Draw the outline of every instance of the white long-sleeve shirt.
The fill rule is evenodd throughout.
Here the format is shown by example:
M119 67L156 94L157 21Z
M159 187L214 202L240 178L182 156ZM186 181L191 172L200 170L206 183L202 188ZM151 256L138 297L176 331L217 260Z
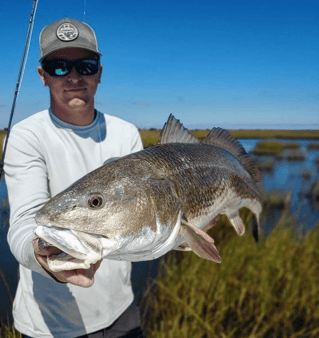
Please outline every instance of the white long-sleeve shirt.
M35 237L34 231L36 227L35 214L49 199L89 172L99 167L109 158L123 156L142 149L142 142L137 128L131 124L120 119L98 112L94 121L88 126L75 126L60 120L48 109L34 115L15 125L10 132L4 168L10 206L10 228L8 234L8 241L12 252L20 264L20 279L13 306L14 325L20 332L33 337L73 337L96 331L110 325L126 310L133 300L133 295L130 282L131 263L120 261L103 260L101 266L95 275L94 285L90 289L68 284L60 284L53 280L35 259L32 242Z

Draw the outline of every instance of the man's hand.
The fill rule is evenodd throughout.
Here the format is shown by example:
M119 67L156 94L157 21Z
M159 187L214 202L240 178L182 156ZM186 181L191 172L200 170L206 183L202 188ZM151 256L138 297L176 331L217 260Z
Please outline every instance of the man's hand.
M99 261L93 265L91 265L89 269L82 269L68 270L57 272L51 271L48 265L47 261L47 257L49 256L58 254L62 252L61 250L53 246L47 246L39 245L39 238L36 238L33 242L35 256L37 260L40 264L57 282L68 283L84 287L89 287L93 285L94 281L94 276L101 264L102 260Z

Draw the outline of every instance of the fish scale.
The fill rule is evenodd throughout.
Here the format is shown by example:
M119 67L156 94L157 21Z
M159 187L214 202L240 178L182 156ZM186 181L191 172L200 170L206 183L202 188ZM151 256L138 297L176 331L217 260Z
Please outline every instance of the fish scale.
M157 168L161 168L163 176L173 182L176 189L176 193L183 202L183 208L186 212L195 208L204 210L212 206L216 203L216 199L224 193L227 188L233 189L240 197L254 199L261 201L261 197L259 192L251 177L243 170L241 165L235 157L231 156L225 156L225 151L218 147L212 145L182 144L176 144L172 143L150 148L143 155L143 159L148 163L152 164ZM241 178L238 174L242 174ZM220 161L221 157L223 161Z
M220 263L221 260L213 239L206 233L221 214L225 214L239 235L243 235L246 229L238 213L240 208L247 207L257 216L253 232L257 240L259 227L259 216L262 206L262 200L256 184L259 177L258 170L241 145L225 130L215 127L201 142L187 131L171 114L162 131L157 145L135 153L114 160L91 172L51 199L36 215L37 226L36 235L44 241L61 249L64 253L49 260L49 265L52 271L82 268L86 269L92 264L103 258L119 260L138 261L158 258L170 250L191 250L200 257Z

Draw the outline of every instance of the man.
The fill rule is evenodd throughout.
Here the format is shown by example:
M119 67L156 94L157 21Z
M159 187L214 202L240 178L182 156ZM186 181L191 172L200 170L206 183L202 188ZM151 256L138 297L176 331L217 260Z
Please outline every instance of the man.
M87 270L82 269L53 273L47 265L47 257L60 252L56 247L42 247L35 238L35 214L49 199L89 172L100 166L109 158L122 156L142 149L142 142L136 127L118 118L101 113L94 108L94 96L101 78L102 70L100 63L100 56L94 31L86 24L73 19L65 18L52 23L43 29L40 35L41 66L37 69L44 86L49 87L51 103L50 109L38 113L15 125L10 134L4 168L10 204L10 227L8 235L8 241L13 254L19 262L20 278L13 307L14 326L27 337L88 337L92 338L109 337L143 337L138 309L134 302L130 281L131 263L123 262L107 260L99 261Z

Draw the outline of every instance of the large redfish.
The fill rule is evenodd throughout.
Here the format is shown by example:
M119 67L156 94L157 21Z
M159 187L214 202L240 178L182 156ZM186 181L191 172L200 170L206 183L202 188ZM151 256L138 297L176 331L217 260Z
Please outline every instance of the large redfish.
M212 238L206 233L220 214L225 214L239 235L244 235L245 227L238 213L240 208L247 207L255 214L257 222L254 233L257 238L259 217L262 207L262 200L255 183L258 179L258 170L241 145L225 130L215 127L201 142L193 136L171 115L164 126L157 145L112 161L91 172L54 197L37 213L36 220L38 224L36 231L38 237L64 251L48 261L51 270L56 271L87 268L102 258L118 260L137 261L150 260L160 257L172 249L191 250L200 257L220 263L221 259Z

